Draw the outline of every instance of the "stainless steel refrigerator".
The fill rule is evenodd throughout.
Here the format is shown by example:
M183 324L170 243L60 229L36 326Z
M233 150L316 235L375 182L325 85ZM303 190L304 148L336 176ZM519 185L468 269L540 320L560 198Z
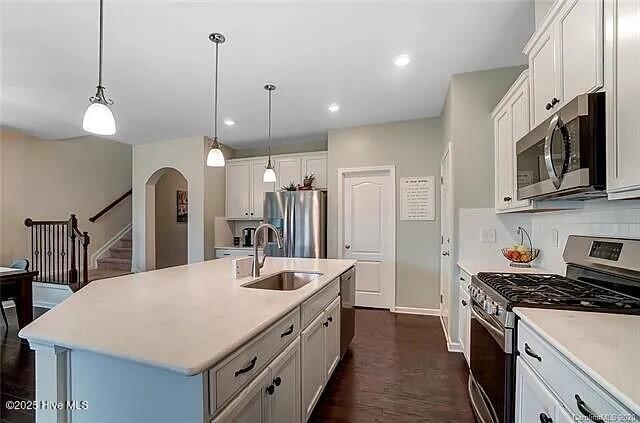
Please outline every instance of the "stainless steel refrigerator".
M283 248L279 249L271 234L265 249L266 255L275 256L317 258L326 258L327 254L326 247L327 230L326 223L327 201L327 191L313 190L315 191L297 191L269 192L265 193L263 220L274 225L283 237Z

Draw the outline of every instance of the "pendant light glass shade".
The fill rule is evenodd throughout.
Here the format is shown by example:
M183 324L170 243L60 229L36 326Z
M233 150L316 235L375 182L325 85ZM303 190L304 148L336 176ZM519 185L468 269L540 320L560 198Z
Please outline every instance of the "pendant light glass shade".
M212 148L209 152L207 156L207 166L212 167L221 167L225 166L225 160L224 156L222 152L219 148Z
M267 166L267 167L264 172L263 178L263 182L267 183L276 182L276 175L274 170L272 166Z
M225 167L225 159L220 147L217 135L218 107L218 54L219 45L227 40L225 38L222 34L216 33L211 33L209 36L209 40L215 44L215 58L214 101L214 137L211 141L210 146L210 150L207 155L206 165L210 167Z
M100 103L91 103L85 112L83 120L83 129L88 132L100 135L114 135L116 132L116 124L112 113L110 109L107 105Z

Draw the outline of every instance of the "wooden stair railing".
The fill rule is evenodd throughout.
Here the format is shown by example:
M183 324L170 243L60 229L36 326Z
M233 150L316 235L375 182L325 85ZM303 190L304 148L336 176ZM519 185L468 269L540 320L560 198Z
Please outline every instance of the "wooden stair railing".
M89 218L89 221L93 223L121 202L126 198L132 194L132 189L129 189L128 191L115 200L100 211L93 216Z
M88 283L89 275L88 248L90 238L87 232L81 232L78 228L76 215L72 214L68 220L58 221L35 221L30 218L25 219L24 225L30 229L31 241L31 251L32 269L40 272L34 281L68 285L75 291Z

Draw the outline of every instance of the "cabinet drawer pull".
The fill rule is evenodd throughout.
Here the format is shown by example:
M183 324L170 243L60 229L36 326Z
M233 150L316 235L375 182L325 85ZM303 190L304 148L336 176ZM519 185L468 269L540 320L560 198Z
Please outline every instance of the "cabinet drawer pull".
M280 385L282 381L280 377L279 376L277 377L273 380L273 382L276 387L280 386Z
M460 281L465 281L467 280L463 277L460 277Z
M286 331L281 334L281 338L292 334L294 329L294 325L292 323L289 328Z
M323 324L324 327L328 327L329 326L329 322L327 321L326 320Z
M271 384L266 388L266 392L270 395L273 395L274 391L275 393L275 388L273 384Z
M234 375L237 377L240 375L250 371L254 368L257 360L257 356L254 356L249 365L246 367L236 371Z
M506 196L502 199L506 202L508 202L512 200L512 197L508 196Z
M530 356L536 359L541 362L542 362L542 358L531 349L527 343L525 343L525 353Z
M468 304L465 300L461 300L461 304L466 307Z
M553 423L553 422L552 418L551 418L544 413L540 413L539 418L541 423Z
M333 320L331 316L330 317L329 316L327 320L329 321L327 322L332 322Z
M592 410L587 405L581 398L578 394L575 394L576 403L578 408L580 412L590 420L594 422L604 422L604 419L600 417Z

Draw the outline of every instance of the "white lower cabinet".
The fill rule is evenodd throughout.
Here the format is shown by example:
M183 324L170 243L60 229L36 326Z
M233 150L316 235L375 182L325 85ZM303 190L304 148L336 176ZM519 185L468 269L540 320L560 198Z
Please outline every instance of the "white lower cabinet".
M296 339L246 388L215 418L214 422L224 423L229 422L264 423L300 422L300 341Z
M328 381L337 366L340 359L340 297L337 297L327 308L324 314L325 316L325 322L323 323L325 336L325 352L324 356L326 380Z
M534 374L534 373L522 359L518 357L516 367L517 371L516 384L516 394L515 417L516 423L527 423L531 422L552 423L568 423L573 421L564 410L560 403L549 390L539 377Z
M459 332L460 342L463 354L468 364L470 363L470 327L471 311L470 313L471 302L470 295L461 284L459 291L459 297L460 301L459 306Z
M311 415L312 411L323 390L325 381L324 352L324 346L325 342L324 335L324 315L322 312L307 328L303 330L301 334L302 354L302 405L305 416L305 421Z

